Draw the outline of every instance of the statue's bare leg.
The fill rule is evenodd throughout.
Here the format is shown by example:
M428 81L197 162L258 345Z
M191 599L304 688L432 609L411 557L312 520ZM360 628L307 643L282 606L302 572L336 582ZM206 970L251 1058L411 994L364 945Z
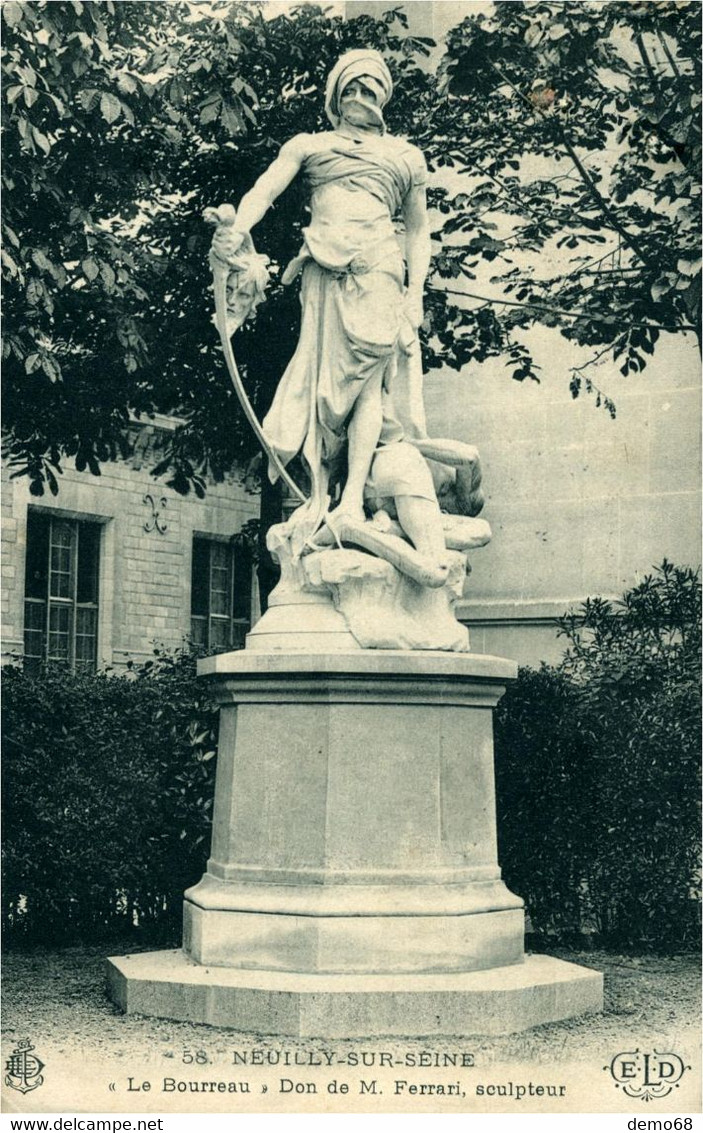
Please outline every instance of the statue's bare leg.
M419 553L425 556L438 567L447 566L447 555L441 514L437 504L427 499L409 495L397 495L394 499L400 525Z
M364 488L381 432L382 424L382 373L367 380L355 403L348 429L348 469L346 482L337 511L352 520L360 523L364 522L363 496Z

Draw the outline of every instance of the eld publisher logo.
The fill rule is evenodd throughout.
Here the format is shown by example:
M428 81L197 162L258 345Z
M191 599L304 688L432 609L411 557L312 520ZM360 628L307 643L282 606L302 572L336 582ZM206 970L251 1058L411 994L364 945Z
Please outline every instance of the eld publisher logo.
M617 1054L604 1069L610 1071L617 1088L621 1088L628 1097L640 1099L647 1102L667 1096L679 1083L686 1069L690 1069L679 1056L671 1052L643 1052L636 1050Z
M25 1094L41 1086L44 1080L41 1072L44 1068L44 1064L34 1054L34 1048L28 1038L19 1042L7 1061L5 1067L7 1073L5 1079L6 1085Z

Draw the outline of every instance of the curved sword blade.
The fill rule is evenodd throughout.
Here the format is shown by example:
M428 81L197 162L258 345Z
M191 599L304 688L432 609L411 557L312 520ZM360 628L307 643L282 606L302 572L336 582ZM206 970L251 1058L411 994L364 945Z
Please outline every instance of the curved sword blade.
M215 319L222 345L229 374L241 406L247 419L270 461L276 469L280 477L297 498L302 502L307 502L307 497L290 476L277 454L270 445L258 420L244 388L236 362L230 338L227 329L226 311L227 307L227 282L228 270L226 266L215 263L213 267L215 306Z

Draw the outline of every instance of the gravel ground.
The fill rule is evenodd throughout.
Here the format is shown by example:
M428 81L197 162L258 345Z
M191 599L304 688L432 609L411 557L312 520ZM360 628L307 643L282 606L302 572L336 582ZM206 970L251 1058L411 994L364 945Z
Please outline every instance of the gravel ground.
M207 1050L209 1067L219 1067L218 1074L232 1074L232 1051L263 1047L268 1051L320 1051L334 1047L336 1052L365 1051L417 1052L421 1050L469 1050L483 1074L516 1067L544 1073L568 1067L604 1071L603 1063L620 1051L639 1049L677 1050L696 1061L693 1071L696 1077L700 1010L699 960L691 955L668 957L610 955L598 951L580 952L553 949L555 956L605 972L606 1001L604 1013L539 1027L522 1034L494 1038L353 1040L326 1043L321 1040L280 1040L213 1027L122 1014L106 997L104 975L106 948L73 948L60 951L37 950L10 954L4 960L3 1037L6 1058L18 1040L28 1035L48 1067L51 1058L64 1075L86 1076L86 1064L108 1076L114 1076L121 1091L135 1068L160 1080L164 1074L180 1076L215 1072L199 1066L184 1067L184 1051ZM8 1107L28 1108L14 1094ZM141 1102L144 1098L122 1098L120 1105Z

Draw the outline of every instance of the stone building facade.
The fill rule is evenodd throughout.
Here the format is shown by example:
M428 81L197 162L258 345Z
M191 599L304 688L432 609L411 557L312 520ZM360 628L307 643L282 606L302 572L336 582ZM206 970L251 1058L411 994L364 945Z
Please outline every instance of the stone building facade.
M666 559L679 566L697 567L701 562L700 363L694 336L664 335L644 374L624 380L611 362L598 368L598 385L616 401L617 413L614 420L587 395L573 401L568 388L569 367L583 360L583 354L553 331L542 330L531 336L530 345L542 370L541 383L517 383L507 376L502 358L466 368L461 374L436 372L426 377L425 390L429 430L435 435L453 435L478 446L482 459L486 499L484 513L494 531L491 544L472 555L473 568L459 613L470 629L473 650L515 658L521 665L557 661L563 652L564 640L556 636L555 619L590 597L618 598Z
M3 660L26 656L28 665L49 659L73 667L124 669L129 659L139 663L152 656L155 645L175 649L194 639L211 648L242 645L245 632L258 615L255 573L250 554L238 537L247 521L258 515L258 498L234 477L222 484L210 486L205 499L180 496L150 475L162 436L173 425L164 418L131 429L132 453L128 460L105 463L99 477L77 472L67 461L57 496L31 497L25 478L10 479L9 469L3 467L2 604Z

